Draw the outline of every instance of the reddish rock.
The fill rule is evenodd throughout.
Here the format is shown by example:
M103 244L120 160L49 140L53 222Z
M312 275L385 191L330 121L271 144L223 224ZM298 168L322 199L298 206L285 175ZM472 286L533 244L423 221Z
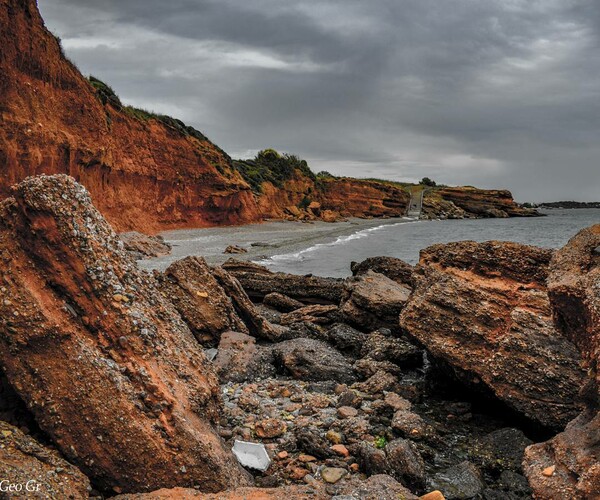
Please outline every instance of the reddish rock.
M270 418L259 421L255 425L255 429L256 435L260 438L274 438L283 435L287 430L287 425L282 421L274 418Z
M536 216L540 215L536 210L532 209L524 208L515 203L510 191L506 190L487 190L464 186L459 187L447 187L426 192L425 198L428 199L440 200L447 203L451 203L459 210L464 211L464 216L470 217L487 218L500 218L520 216Z
M18 429L0 420L0 476L2 483L3 498L10 498L25 497L42 499L67 498L75 499L88 498L91 489L88 478L75 467L63 459L58 452L44 447L31 437L24 434ZM9 493L10 484L21 488L20 492Z
M580 358L574 345L559 334L554 327L545 282L552 251L514 243L494 242L461 242L433 246L421 252L420 266L415 274L416 288L401 314L400 323L403 329L426 347L432 355L450 364L459 377L471 384L486 386L500 399L519 412L548 427L560 429L580 411L576 402L578 389L584 381L584 374L579 365Z
M411 290L408 286L399 284L383 275L369 270L364 274L350 280L346 283L344 296L341 303L340 312L345 321L364 330L371 330L381 327L396 327L399 315L410 294Z
M259 312L251 301L238 280L220 266L216 266L211 269L212 274L216 279L225 292L230 298L238 314L248 328L251 334L257 337L273 341L277 340L281 335L283 331L281 327L272 324L264 317Z
M335 313L338 309L338 307L334 305L322 305L316 304L314 305L306 306L291 312L282 315L280 319L281 325L289 325L300 322L308 322L316 324L329 324L333 322Z
M160 487L195 486L208 492L248 484L249 479L211 427L219 414L219 384L198 344L170 302L165 300L151 277L137 268L111 228L93 206L86 190L67 176L31 177L14 188L14 197L0 205L0 259L3 271L0 280L0 362L10 383L32 411L39 425L67 457L103 488L125 491L150 491Z
M211 345L218 341L222 332L231 330L245 333L249 333L248 329L237 313L231 299L225 292L213 275L211 270L202 257L187 257L171 264L159 278L160 287L165 297L173 303L200 343Z
M361 262L352 262L351 267L352 275L359 276L364 274L370 270L376 273L382 274L395 282L412 287L412 274L414 270L413 266L399 259L390 257L381 256L377 257L370 257Z
M275 371L272 361L272 355L269 349L261 346L257 346L255 338L245 334L237 332L226 332L222 334L217 353L213 363L214 368L222 383L231 381L236 382L240 382L258 377L265 377L272 376Z
M523 466L536 498L566 498L577 500L596 498L600 489L600 392L599 388L600 340L600 225L595 225L580 232L555 254L551 262L548 280L548 288L557 327L579 347L590 376L587 384L583 385L582 394L586 406L583 413L567 425L566 429L547 442L530 446L526 450Z
M169 255L172 249L171 245L165 242L163 238L159 236L152 236L133 231L130 232L120 233L119 238L124 244L126 250L132 253L136 259L145 259Z
M284 313L291 312L298 309L305 307L303 303L280 293L273 292L266 295L263 300L263 304Z

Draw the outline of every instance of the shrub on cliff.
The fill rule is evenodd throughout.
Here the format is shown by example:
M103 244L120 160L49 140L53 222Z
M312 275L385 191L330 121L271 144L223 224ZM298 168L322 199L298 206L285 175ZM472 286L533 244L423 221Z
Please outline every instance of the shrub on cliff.
M253 159L233 161L233 165L252 188L252 190L258 193L262 192L262 183L269 182L280 188L283 187L284 182L293 178L297 172L300 176L304 176L314 181L316 180L316 176L309 168L307 162L295 155L287 154L281 154L273 149L267 149L260 151Z

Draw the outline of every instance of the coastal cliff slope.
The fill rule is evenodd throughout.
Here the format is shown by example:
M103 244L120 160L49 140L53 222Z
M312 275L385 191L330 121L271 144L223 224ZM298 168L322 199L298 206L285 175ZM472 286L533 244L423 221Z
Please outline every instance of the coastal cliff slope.
M34 0L0 0L0 117L0 199L8 196L10 186L31 175L64 173L73 177L88 189L95 204L113 226L120 231L135 230L152 233L167 229L241 224L260 221L266 218L336 221L344 217L393 217L406 215L410 202L410 188L401 183L314 175L303 160L267 149L266 164L256 166L259 159L235 161L200 132L176 119L124 105L108 85L94 77L85 78L64 55L59 40L46 29ZM437 192L434 205L423 203L426 218L445 218L448 207L452 217L495 217L532 215L515 203L508 191L472 190L468 188L447 188Z

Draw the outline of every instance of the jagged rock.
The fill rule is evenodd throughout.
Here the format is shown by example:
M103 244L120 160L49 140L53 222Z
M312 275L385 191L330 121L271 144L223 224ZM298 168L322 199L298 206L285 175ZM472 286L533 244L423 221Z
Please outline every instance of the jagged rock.
M297 448L315 457L324 458L330 457L333 453L327 440L322 437L316 430L310 429L299 429L296 433Z
M305 306L292 312L287 313L282 315L280 320L281 325L290 325L294 323L305 322L323 325L331 324L338 309L338 307L334 305L321 305L317 304L315 305Z
M211 426L219 414L219 385L199 345L170 302L164 299L152 277L139 270L113 231L92 204L88 192L70 177L58 175L28 178L13 189L14 196L0 204L0 259L3 271L0 284L0 361L11 385L30 408L40 426L66 456L102 488L126 491L150 491L164 486L195 485L209 492L250 483L248 476L235 461Z
M411 367L421 365L423 361L423 354L421 350L407 341L399 338L392 337L389 331L385 332L385 328L369 334L362 348L362 357L377 361L388 361L403 367Z
M412 276L415 267L399 259L391 257L380 256L378 257L370 257L361 262L351 262L351 269L353 276L359 276L365 274L370 270L376 273L382 274L397 283L412 287L413 283Z
M221 337L216 358L214 360L213 365L221 383L230 382L240 382L257 378L266 378L275 374L275 368L273 364L273 356L271 350L261 346L257 346L255 338L245 334L237 332L224 332Z
M548 279L548 291L556 324L560 331L579 347L586 366L593 370L597 387L600 392L600 371L597 366L600 355L600 255L597 248L600 244L600 223L581 231L556 253L551 261Z
M75 467L62 458L58 452L44 447L31 437L24 434L18 429L5 422L0 421L0 477L2 482L1 497L6 498L36 498L40 499L71 498L88 498L91 489L88 478ZM10 486L20 490L9 490Z
M420 265L415 273L416 287L400 317L402 329L425 346L432 355L450 364L461 379L474 386L483 385L515 410L546 426L559 429L579 411L576 401L578 387L582 384L584 375L579 365L579 355L573 345L556 331L552 323L550 307L545 282L552 251L515 243L501 242L461 242L433 246L421 252Z
M352 452L356 459L362 471L369 476L388 473L388 465L386 455L384 451L373 446L365 441L357 445L352 447Z
M254 299L262 300L268 293L277 292L305 303L339 304L342 294L344 280L340 279L311 276L302 276L283 273L273 273L263 266L251 263L238 261L234 259L230 259L221 266L239 281L246 292Z
M368 379L366 381L355 384L354 387L359 391L374 395L382 393L385 391L394 391L398 385L398 381L396 377L390 373L385 371L378 371Z
M239 254L246 253L249 251L248 250L242 247L235 245L228 245L223 252L225 254Z
M277 292L273 292L266 295L263 300L263 304L285 313L287 312L291 312L304 307L303 303L285 295Z
M425 484L426 473L424 462L415 444L409 440L403 439L395 439L386 445L386 458L389 474L403 484L410 486L413 489L421 489Z
M526 478L520 474L509 470L501 472L498 484L502 490L521 498L530 498L532 494L532 491Z
M398 431L401 435L414 440L417 440L423 437L427 434L428 429L426 424L420 416L409 409L399 409L394 414L391 425L394 430Z
M361 358L354 363L354 370L363 378L370 378L379 372L386 372L398 376L402 375L402 370L400 366L387 360L380 361L368 358Z
M566 429L547 442L530 446L525 453L524 470L536 498L567 498L574 500L593 498L600 490L600 385L600 264L600 256L597 251L600 241L600 224L581 231L556 253L551 261L548 282L549 294L557 327L579 347L585 364L589 371L589 380L582 388L582 396L585 402L585 411L567 425ZM545 473L550 467L551 473Z
M231 299L213 276L210 268L202 257L187 257L171 264L159 278L160 287L164 295L173 303L200 343L204 345L212 345L219 340L222 332L231 330L246 333L250 332L237 313Z
M278 339L281 335L283 330L280 327L273 325L259 313L238 281L221 267L216 266L212 268L212 273L225 292L231 299L236 310L248 328L251 334L261 338L273 341Z
M532 441L525 436L522 431L514 428L505 428L494 431L479 439L475 447L471 452L473 460L487 470L500 472L504 470L510 470L516 472L521 471L524 452L526 447L532 444Z
M299 338L278 343L273 346L273 352L276 363L285 368L294 378L313 381L326 380L334 380L341 383L353 383L356 379L352 366L340 353L326 344L314 339Z
M425 194L422 206L421 219L462 219L472 217L474 216L467 212L450 201L441 199L439 196Z
M366 273L350 280L346 284L344 297L340 306L340 312L344 320L350 324L366 331L371 331L380 327L397 328L398 317L411 292L410 288L395 282L381 274L368 271Z
M482 492L485 486L482 480L481 475L477 468L469 462L465 461L442 472L435 475L431 480L430 488L441 491L447 500L463 500L475 498Z
M359 357L363 346L367 339L367 335L343 323L336 323L326 331L326 339L338 350L347 355L355 358Z
M119 238L124 244L126 250L132 253L137 260L157 257L169 255L172 249L171 245L165 241L161 236L152 236L134 231L129 232L119 233Z

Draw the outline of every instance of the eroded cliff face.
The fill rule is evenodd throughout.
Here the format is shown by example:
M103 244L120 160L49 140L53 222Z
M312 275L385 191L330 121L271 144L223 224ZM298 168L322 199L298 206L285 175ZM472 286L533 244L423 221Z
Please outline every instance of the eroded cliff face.
M201 134L172 119L133 113L117 101L102 99L90 83L64 56L57 40L45 27L34 0L0 0L0 38L2 45L0 56L0 110L3 125L0 131L0 197L6 197L10 186L31 175L62 173L69 174L88 189L96 205L117 230L138 230L151 233L170 228L236 224L258 221L265 217L282 217L286 207L299 205L307 193L316 192L314 181L299 174L279 188L265 182L261 194L254 193L232 164L228 155ZM371 201L358 182L363 200L359 209L351 210L352 215L363 215L387 196L388 188L379 192L376 186L370 187ZM342 205L353 182L344 181L345 187L335 199ZM376 215L390 210L374 210ZM402 204L402 199L390 203Z
M374 217L389 216L405 216L410 200L410 195L400 187L366 180L340 178L338 179L327 179L323 181L323 192L321 200L323 209L336 210L351 216L370 216Z
M255 199L246 184L231 166L229 157L217 147L199 134L190 134L180 128L153 118L139 119L108 103L102 104L91 85L63 55L58 42L45 28L34 0L0 0L0 39L3 47L0 56L0 110L3 124L0 133L0 195L7 196L9 186L30 175L45 173L68 173L88 188L95 203L117 229L137 229L150 232L170 227L241 223L257 219Z
M538 216L540 215L535 209L525 208L515 202L511 192L507 190L496 190L480 189L468 186L446 187L426 191L423 200L423 210L425 218L497 218Z

